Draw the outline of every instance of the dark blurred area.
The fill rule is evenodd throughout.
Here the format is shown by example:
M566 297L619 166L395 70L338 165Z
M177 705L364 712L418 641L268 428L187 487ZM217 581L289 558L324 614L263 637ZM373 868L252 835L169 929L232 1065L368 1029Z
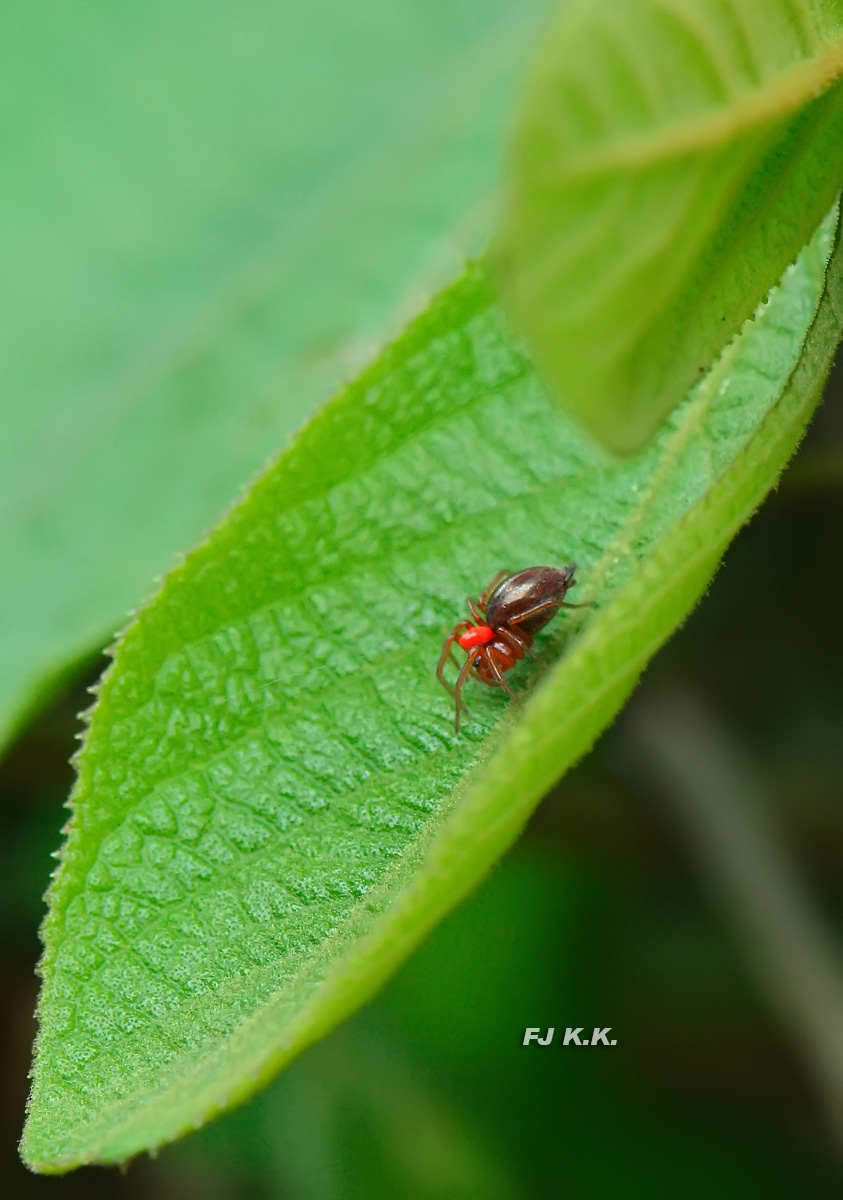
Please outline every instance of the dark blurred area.
M548 795L519 844L473 897L449 918L368 1008L310 1051L254 1101L152 1159L138 1159L126 1171L86 1169L60 1179L31 1176L17 1160L32 1036L42 899L73 773L67 763L98 662L25 731L0 767L0 934L3 940L2 1194L6 1197L245 1198L286 1200L577 1197L827 1197L840 1191L842 1161L833 1026L812 1003L812 981L798 974L816 969L836 983L843 888L843 666L841 530L843 526L843 372L838 368L818 417L778 491L737 539L703 603L653 663L624 714L587 759ZM747 822L735 833L706 814L706 788L715 788L720 754L752 781ZM703 765L688 778L657 768L685 734L673 722L675 696L685 697L704 732ZM759 822L794 878L767 897L755 842ZM611 1026L615 1047L562 1046L567 1026ZM793 956L777 931L789 918L789 908L802 906ZM557 1029L549 1047L521 1046L526 1026ZM704 838L733 865L725 879L694 842ZM768 953L756 953L752 938L769 939Z

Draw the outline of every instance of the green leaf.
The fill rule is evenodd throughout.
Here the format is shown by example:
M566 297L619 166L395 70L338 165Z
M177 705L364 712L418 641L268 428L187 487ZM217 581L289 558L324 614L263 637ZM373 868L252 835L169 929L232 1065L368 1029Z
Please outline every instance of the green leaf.
M369 996L442 914L467 892L517 834L547 785L586 749L622 703L648 658L694 604L730 538L772 484L804 428L840 335L842 307L820 297L837 216L831 216L756 318L675 413L643 456L618 462L599 452L543 392L480 267L440 298L359 380L322 412L209 539L175 571L121 639L101 690L79 762L73 814L45 925L41 1025L24 1155L34 1170L60 1171L90 1160L117 1161L177 1136L249 1095L292 1057ZM579 561L580 593L595 606L563 617L539 648L560 661L523 710L510 710L506 695L474 685L464 733L454 735L452 703L432 675L443 635L497 568ZM526 694L536 672L520 668L514 685Z
M513 185L499 254L502 282L514 317L557 397L616 451L638 448L707 368L804 245L843 182L839 149L843 141L843 86L830 86L843 72L843 0L795 3L791 0L571 0L548 35L531 78L516 139Z
M400 9L381 0L350 6L331 0L295 4L237 3L232 0L122 0L106 6L12 6L1 17L5 64L0 100L14 133L1 146L0 257L3 261L0 450L0 742L46 694L55 675L111 638L159 574L214 523L239 489L296 428L441 286L459 275L466 253L484 245L514 78L544 0L432 0Z

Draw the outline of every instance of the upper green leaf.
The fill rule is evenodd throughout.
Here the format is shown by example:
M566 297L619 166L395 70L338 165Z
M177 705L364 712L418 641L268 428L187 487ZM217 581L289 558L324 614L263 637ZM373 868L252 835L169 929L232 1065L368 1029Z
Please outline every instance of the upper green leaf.
M175 571L119 642L81 753L73 816L45 923L41 1023L24 1156L35 1169L57 1171L91 1160L115 1161L174 1137L244 1097L367 996L514 838L545 787L579 755L612 717L649 657L698 598L729 539L775 479L807 420L840 333L842 307L820 301L835 221L830 217L758 315L637 460L610 461L545 394L479 268L441 298L368 372L318 416L226 521ZM564 617L540 641L540 653L561 659L523 711L511 712L504 694L473 684L464 734L454 736L452 703L432 675L442 637L496 570L572 560L580 564L580 598L595 606ZM525 697L536 671L522 667L513 679Z
M571 0L542 45L516 136L513 186L499 256L500 272L513 315L558 398L615 450L639 447L719 353L807 240L843 182L843 86L830 86L843 72L843 0Z
M546 0L429 0L400 10L383 0L348 7L337 0L244 4L229 0L120 0L106 5L6 5L0 20L4 50L0 105L10 134L0 141L0 259L3 263L0 419L0 744L58 670L106 642L179 552L196 541L288 435L440 286L460 273L465 255L486 242L490 196L498 184L500 134L527 41Z

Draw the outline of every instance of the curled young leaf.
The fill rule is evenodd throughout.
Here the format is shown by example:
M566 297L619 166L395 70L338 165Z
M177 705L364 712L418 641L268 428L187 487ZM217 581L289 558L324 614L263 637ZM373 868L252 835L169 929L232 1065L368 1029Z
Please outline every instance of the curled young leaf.
M553 393L612 449L638 448L719 354L808 239L842 184L839 147L843 141L843 87L834 84L843 73L843 0L793 4L790 0L570 0L544 41L529 85L515 142L512 188L497 264L511 311Z

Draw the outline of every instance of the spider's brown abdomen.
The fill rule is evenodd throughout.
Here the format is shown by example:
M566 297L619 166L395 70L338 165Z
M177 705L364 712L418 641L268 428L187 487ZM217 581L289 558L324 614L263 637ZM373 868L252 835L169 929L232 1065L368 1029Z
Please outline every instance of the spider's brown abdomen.
M545 566L532 567L507 577L495 589L489 598L485 610L486 623L493 629L509 626L511 622L517 622L519 633L534 635L552 619L561 606L569 589L573 585L576 565L572 563L561 570ZM534 609L540 609L532 616L524 616Z

